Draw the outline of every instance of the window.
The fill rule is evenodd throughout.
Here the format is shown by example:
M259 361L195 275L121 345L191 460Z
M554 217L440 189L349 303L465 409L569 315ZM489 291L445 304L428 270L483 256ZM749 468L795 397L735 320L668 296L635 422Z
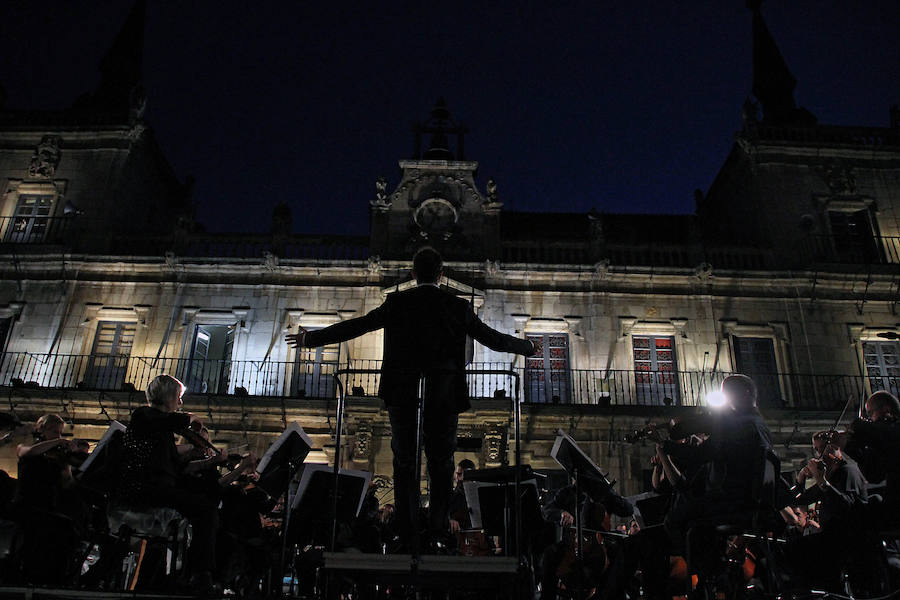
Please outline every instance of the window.
M568 335L560 333L544 334L527 334L526 339L530 340L536 345L536 355L526 358L525 385L525 398L528 403L567 403L570 399L569 344Z
M333 376L337 369L340 349L339 344L332 344L323 347L313 348L299 348L295 358L291 388L291 396L314 398L332 398L335 394L335 384Z
M0 357L4 351L5 351L8 339L12 327L13 317L2 317L0 320Z
M6 232L5 241L16 243L31 243L44 241L47 234L50 223L52 207L54 196L42 194L20 194L14 215Z
M680 393L678 381L674 336L640 336L636 335L632 337L636 393L638 403L645 404L680 404Z
M739 372L752 378L758 387L758 402L760 406L779 408L785 405L778 380L774 344L772 338L746 337L739 337L733 336L736 367Z
M836 259L842 262L859 263L880 263L880 255L867 210L863 209L851 212L832 210L827 212L834 250Z
M863 351L867 375L870 387L873 392L879 390L887 390L896 396L900 390L898 384L898 377L900 377L900 342L863 341Z
M97 328L85 378L85 384L88 388L99 389L120 389L124 382L136 330L136 323L130 322L99 321Z
M232 357L236 324L229 325L195 325L193 337L184 377L184 382L190 392L224 394L228 392L231 377Z

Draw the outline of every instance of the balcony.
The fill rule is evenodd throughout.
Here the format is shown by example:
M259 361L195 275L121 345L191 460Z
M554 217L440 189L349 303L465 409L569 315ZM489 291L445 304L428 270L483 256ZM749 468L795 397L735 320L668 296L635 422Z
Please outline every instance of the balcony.
M875 265L900 264L900 236L849 236L839 237L824 235L809 235L800 242L799 255L807 265L819 263L847 265Z
M25 216L0 216L0 244L5 245L9 244L22 245L60 245L66 243L74 220L73 216L58 217L35 215Z
M185 383L190 393L214 395L245 395L258 397L328 399L337 396L334 373L341 370L341 382L348 395L366 397L378 395L380 360L357 360L346 363L289 362L265 360L234 361L99 355L38 354L22 352L8 352L0 356L0 386L61 390L140 391L156 376L165 373L174 375ZM473 363L467 370L468 393L474 402L507 399L516 394L527 404L542 405L647 406L705 406L707 394L719 388L726 372L614 370L573 370L551 373L549 383L544 371L516 369L517 378L508 372L509 363ZM817 410L841 409L850 394L858 398L878 389L887 389L896 394L900 388L900 382L892 378L865 378L853 375L793 374L754 375L760 389L759 405L764 409L791 408Z

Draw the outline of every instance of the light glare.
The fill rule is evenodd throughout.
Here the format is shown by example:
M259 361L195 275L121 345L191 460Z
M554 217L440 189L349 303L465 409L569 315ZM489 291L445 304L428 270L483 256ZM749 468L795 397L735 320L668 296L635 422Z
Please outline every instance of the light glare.
M721 408L725 405L726 401L725 394L720 391L714 391L707 394L706 398L706 402L709 407L714 408Z

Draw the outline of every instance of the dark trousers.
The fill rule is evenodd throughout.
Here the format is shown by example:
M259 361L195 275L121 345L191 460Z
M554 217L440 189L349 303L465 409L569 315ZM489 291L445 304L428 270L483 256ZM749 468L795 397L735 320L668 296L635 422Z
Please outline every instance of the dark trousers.
M428 527L432 532L445 531L449 528L448 515L452 486L458 417L454 409L436 405L430 406L426 398L423 422L423 443L430 485L430 497ZM417 406L413 403L400 406L395 405L388 408L392 431L391 445L393 453L395 510L398 532L404 541L412 542L419 529L418 518L420 491L420 475L415 472L417 445Z

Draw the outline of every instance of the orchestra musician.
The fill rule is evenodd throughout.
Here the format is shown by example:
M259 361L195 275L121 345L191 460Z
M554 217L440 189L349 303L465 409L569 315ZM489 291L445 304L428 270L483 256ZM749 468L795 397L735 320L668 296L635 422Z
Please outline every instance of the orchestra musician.
M838 434L836 443L843 446L844 452L857 461L862 472L871 483L885 481L886 485L878 512L882 513L876 520L893 526L900 523L900 463L897 459L900 454L900 401L892 394L884 390L873 393L866 401L865 409L868 419L855 419L851 425L849 434Z
M465 471L475 469L475 463L468 459L463 459L457 465L453 475L454 487L451 497L450 506L450 515L449 528L452 533L456 533L463 529L471 528L471 522L470 509L467 502L464 489L463 482L465 475Z
M122 473L116 503L126 507L172 507L190 522L193 530L193 539L188 552L188 565L191 571L190 584L193 589L203 592L212 590L215 565L216 531L218 524L217 501L213 501L205 494L178 486L179 466L179 453L175 443L175 434L185 431L194 423L203 426L196 416L187 412L179 412L185 387L179 380L169 375L160 375L152 380L146 390L147 406L140 407L133 412L123 440Z
M820 531L812 535L802 536L793 542L788 551L797 568L797 575L804 578L814 585L833 591L841 591L840 570L853 555L865 549L858 543L860 538L853 533L858 529L862 507L868 500L867 483L856 463L845 456L831 432L819 431L812 438L815 456L798 474L797 485L793 487L794 503L803 506L818 503ZM811 479L814 485L805 487Z
M580 483L580 498L576 498L576 485L571 484L557 491L542 508L543 517L548 521L560 525L564 531L563 539L545 549L542 557L541 600L556 600L560 580L588 587L596 587L599 599L623 597L623 553L617 545L603 538L603 532L610 532L610 513L626 518L634 513L634 507L629 501L617 493L607 483L588 480ZM582 567L575 564L574 547L577 542L572 530L575 523L574 515L579 504L581 508L580 514L581 524L590 542L584 545L583 572L578 572Z
M744 375L731 375L723 380L721 390L725 397L725 405L719 413L680 424L670 432L676 438L701 432L710 434L700 445L681 444L671 439L663 441L661 450L675 462L702 465L702 489L691 485L692 493L681 493L666 517L665 524L673 546L673 553L684 557L686 529L695 519L721 516L722 523L731 521L737 515L749 515L752 507L752 491L762 475L760 459L764 452L772 449L771 434L757 409L757 387L751 378Z
M301 330L285 337L289 345L299 347L316 347L348 340L378 329L384 329L384 350L379 395L384 401L391 425L397 527L402 540L413 549L419 549L419 474L414 472L417 461L418 392L420 377L425 379L423 427L424 448L430 485L430 504L428 516L428 534L432 541L446 542L449 531L449 510L457 435L458 413L470 408L468 390L465 378L466 344L467 335L495 351L531 355L537 350L532 342L496 331L483 323L474 313L466 301L440 289L439 282L442 276L442 258L434 248L423 247L413 257L413 275L417 282L416 288L389 294L384 303L363 316L338 323L317 331Z
M34 583L63 583L72 579L75 566L71 560L87 521L87 509L80 497L72 473L70 460L79 449L74 442L63 437L64 420L56 414L45 414L37 420L33 434L36 441L32 444L19 444L17 448L18 464L18 487L12 509L24 532L23 569L26 579Z

